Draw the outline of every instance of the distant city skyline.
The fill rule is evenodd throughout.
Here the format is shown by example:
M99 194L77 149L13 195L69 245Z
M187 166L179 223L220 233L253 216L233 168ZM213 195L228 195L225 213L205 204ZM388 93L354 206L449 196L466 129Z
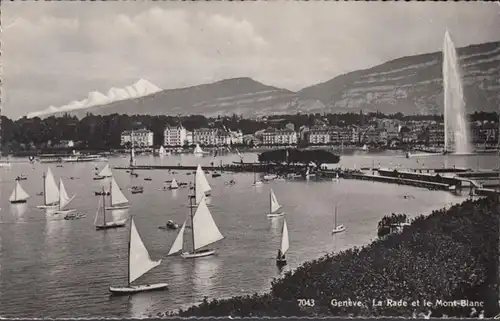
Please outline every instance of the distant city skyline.
M179 88L236 77L250 77L265 84L295 91L330 79L341 74L369 67L404 56L440 51L445 30L449 30L457 47L500 40L500 7L492 3L410 3L298 2L253 2L249 3L207 2L7 2L2 4L2 113L10 117L17 117L49 107L65 105L71 101L84 99L90 91L106 92L112 87L123 87L143 78L163 89Z

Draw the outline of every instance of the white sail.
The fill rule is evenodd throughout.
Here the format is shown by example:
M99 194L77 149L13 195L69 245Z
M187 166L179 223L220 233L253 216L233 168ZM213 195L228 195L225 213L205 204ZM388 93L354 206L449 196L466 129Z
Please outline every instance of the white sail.
M283 206L279 204L275 195L272 189L270 191L270 213L273 214L277 212L277 211Z
M198 164L197 170L196 173L196 186L197 188L201 187L204 192L206 193L211 191L212 190L210 185L201 166L201 165Z
M160 146L159 153L159 155L164 155L165 153L165 148L162 146Z
M184 234L186 223L186 221L185 220L173 244L168 254L169 255L175 254L176 253L182 250L184 241Z
M199 154L203 153L203 151L198 143L197 145L196 143L196 146L194 150L194 154Z
M113 176L111 179L111 206L119 205L120 204L126 203L129 201L121 191L121 190Z
M306 171L306 176L309 176L310 173L309 166Z
M131 222L130 230L129 257L129 281L130 283L134 281L161 263L161 259L157 261L153 261L150 256L148 251L143 242L139 234L134 221L132 217Z
M59 209L62 210L73 200L76 195L76 194L71 197L69 197L66 190L63 182L61 178L60 180L59 187Z
M56 182L50 167L48 167L48 168L44 183L45 189L44 191L45 205L49 205L56 204L59 200L59 190Z
M194 242L194 246L195 250L218 241L224 238L224 237L219 230L208 208L204 197L203 196L193 218Z
M103 177L111 177L112 175L112 174L109 164L105 164L107 165L99 172L98 176Z
M177 182L175 178L173 178L171 182L170 188L171 187L173 189L175 189L179 187Z
M289 248L289 239L288 230L286 222L286 220L284 220L283 227L281 245L281 250L282 254L285 254Z
M16 181L16 185L9 199L9 201L16 201L25 200L29 198L30 197L28 193L22 188L19 182L20 181Z
M200 204L201 200L205 197L205 193L199 182L198 176L196 177L195 190L195 198L196 204Z

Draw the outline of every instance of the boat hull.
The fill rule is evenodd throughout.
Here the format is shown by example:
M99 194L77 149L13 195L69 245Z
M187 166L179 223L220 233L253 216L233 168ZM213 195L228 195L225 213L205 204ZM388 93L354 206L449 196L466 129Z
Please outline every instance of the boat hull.
M111 222L104 224L99 225L95 225L96 230L111 229L116 228L125 227L126 223L126 219L124 220L117 221L115 222Z
M190 258L196 258L210 256L215 254L215 250L207 250L200 252L190 253L186 252L181 254L182 257L187 259Z
M58 207L58 204L54 204L56 205L40 205L36 207L39 209L53 209Z
M337 229L333 229L332 232L332 234L335 234L340 233L346 230L345 226L344 228Z
M15 201L10 201L11 204L20 204L25 203L28 201L26 200L13 200Z
M67 210L57 210L51 213L54 214L66 214L71 213L76 211L76 209L71 209Z
M132 294L141 292L152 291L164 290L168 287L168 283L160 283L156 284L140 285L125 287L109 287L109 291L114 294Z
M278 259L276 260L276 264L278 267L282 267L286 265L287 265L287 260L285 259Z
M130 208L130 205L121 205L123 206L118 206L106 207L106 210L117 210Z
M286 213L282 212L280 213L273 213L267 214L267 217L270 218L285 216L283 215Z

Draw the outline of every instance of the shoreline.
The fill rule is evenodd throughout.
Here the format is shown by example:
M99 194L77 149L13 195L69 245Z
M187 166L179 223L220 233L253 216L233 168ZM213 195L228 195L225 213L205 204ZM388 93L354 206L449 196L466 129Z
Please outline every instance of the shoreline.
M186 310L182 309L166 312L166 316L196 317L207 316L232 316L237 317L266 316L411 316L413 310L423 313L431 308L433 315L469 316L470 306L412 306L408 303L417 300L432 302L450 302L465 300L472 302L485 302L487 313L492 314L492 304L488 285L492 278L491 272L494 267L486 265L490 256L497 254L491 252L492 240L484 244L477 242L464 242L464 236L475 238L475 241L488 239L486 235L498 237L498 229L494 230L490 226L498 224L497 219L492 214L496 205L492 198L483 197L474 201L468 200L450 207L434 210L427 216L421 215L412 220L411 224L400 233L393 234L383 239L377 239L360 248L353 248L336 253L330 253L315 260L305 262L294 270L271 282L271 290L263 294L258 294L232 297L228 299L214 299L210 301L206 298L200 304L192 306ZM405 286L394 283L391 291L384 280L395 278L394 266L406 266L410 267L409 275L400 275ZM341 301L365 302L365 306L333 307L330 301L334 299ZM363 293L364 287L362 283L367 277L373 280L364 285L369 289L379 288L372 294ZM388 299L407 303L390 306L377 303ZM450 286L449 278L457 278L461 280L461 286ZM297 302L297 298L307 298L314 300L314 306L310 304ZM410 270L412 264L422 266L423 271ZM364 264L359 265L360 257L371 258ZM423 288L418 283L428 284L429 290L415 290ZM452 224L457 226L457 231L444 229ZM419 256L431 256L427 264L421 265L426 260ZM464 265L469 267L473 273L464 273ZM477 230L485 230L482 236L474 235ZM458 248L465 249L461 253L451 254ZM373 261L378 259L381 253L383 257L375 266ZM328 299L317 292L329 293ZM450 264L448 255L455 255ZM423 246L427 251L418 250L418 246ZM439 266L445 264L449 265L444 268ZM434 236L429 239L422 236ZM474 209L473 214L466 214ZM409 255L408 251L417 253ZM324 275L323 280L318 274Z

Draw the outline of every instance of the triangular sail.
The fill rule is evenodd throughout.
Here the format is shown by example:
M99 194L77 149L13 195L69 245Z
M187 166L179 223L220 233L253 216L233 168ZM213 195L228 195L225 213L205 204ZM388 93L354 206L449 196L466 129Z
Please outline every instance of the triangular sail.
M51 205L57 203L59 200L59 190L56 182L50 167L48 167L47 173L45 178L44 185L45 188L44 193L45 205Z
M271 188L270 195L270 213L272 213L272 214L278 211L278 210L283 206L279 204L275 195L272 189Z
M194 150L195 155L196 154L203 153L203 151L198 143L197 145L196 143L196 146Z
M178 184L175 178L173 178L171 182L170 188L171 187L173 189L174 189L178 188Z
M162 146L160 146L159 153L160 155L164 155L165 153L165 148Z
M286 220L284 220L283 227L281 245L281 250L282 254L285 254L289 248L289 239L288 230L286 222Z
M161 259L157 261L153 261L150 256L148 251L143 242L139 234L134 221L132 217L131 222L130 230L129 251L129 281L130 283L134 281L161 263Z
M98 176L103 177L111 177L112 175L112 174L109 164L105 164L107 165L99 172Z
M186 223L186 221L185 220L173 244L168 254L169 255L175 254L176 253L182 250L184 241L184 234Z
M203 196L193 218L194 242L194 248L195 250L218 241L224 238L224 237L219 230L208 208L204 197Z
M29 198L30 197L28 193L22 188L19 182L20 181L16 181L16 185L9 199L9 201L16 201L25 200Z
M200 165L198 164L197 170L196 173L196 180L197 188L201 186L204 192L209 192L212 190L210 184L209 184L204 172Z
M73 200L76 195L76 194L71 197L69 197L66 190L63 182L61 178L60 180L59 187L60 192L59 193L59 206L60 210L62 210Z
M111 179L111 206L113 206L126 203L128 202L128 200L125 196L121 191L121 190L113 176Z

